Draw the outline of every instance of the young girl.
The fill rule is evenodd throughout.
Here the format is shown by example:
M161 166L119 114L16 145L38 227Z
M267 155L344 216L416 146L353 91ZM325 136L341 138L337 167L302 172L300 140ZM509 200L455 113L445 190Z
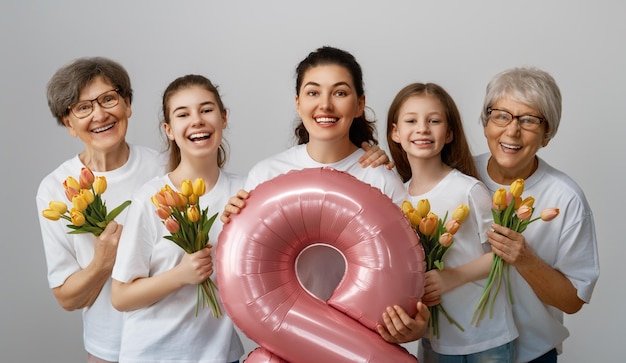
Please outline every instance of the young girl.
M163 126L170 148L169 174L153 178L135 194L129 211L126 225L121 237L113 277L111 297L114 308L126 312L122 336L120 362L236 362L243 355L243 347L231 320L225 315L218 319L214 318L209 308L199 309L196 317L197 284L213 275L212 252L211 246L192 254L187 254L173 242L164 238L169 233L155 212L151 199L165 184L177 191L183 179L195 180L200 177L204 179L207 192L200 199L201 208L210 207L209 215L222 209L229 197L244 186L244 178L220 170L226 158L221 135L227 124L227 114L216 87L205 77L197 75L187 75L174 80L166 89L163 96ZM215 243L222 226L217 220L210 231L209 238L211 244Z
M488 249L486 234L491 225L491 198L485 186L479 181L471 153L463 131L460 114L453 100L443 88L435 84L413 83L404 88L395 96L388 113L387 137L391 155L410 195L410 200L414 204L421 199L428 199L433 212L441 216L453 211L460 204L469 205L470 213L455 236L455 243L445 256L445 269L441 271L434 269L426 273L424 301L430 305L441 303L452 317L464 328L464 332L442 318L439 323L440 339L427 336L421 340L420 361L425 363L438 362L514 362L514 348L513 341L518 335L513 320L511 310L503 289L499 293L492 319L483 319L478 327L471 323L472 314L485 285L493 255L484 251Z
M295 131L298 145L258 163L249 172L246 187L230 200L223 213L222 220L227 224L230 214L237 214L245 205L247 191L266 181L286 172L305 168L328 167L347 172L360 180L377 187L399 205L408 197L400 179L391 171L384 168L362 168L358 162L364 151L357 147L365 141L376 143L374 122L365 117L365 99L361 67L350 53L333 47L322 47L311 53L296 67L296 108L301 120ZM318 253L316 257L298 264L298 275L309 292L323 300L327 300L343 276L344 270L343 259L335 253L324 254ZM398 307L389 309L390 316L386 314L387 326L379 330L386 340L397 344L415 340L421 337L427 325L428 309L419 302L417 315L414 320Z

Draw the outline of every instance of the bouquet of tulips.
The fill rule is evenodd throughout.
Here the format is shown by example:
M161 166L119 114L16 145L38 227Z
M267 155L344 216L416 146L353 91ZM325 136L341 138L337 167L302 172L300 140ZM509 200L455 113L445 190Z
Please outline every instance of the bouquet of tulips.
M436 268L443 271L444 265L443 258L452 245L454 241L453 235L457 232L463 222L469 214L469 206L461 204L455 209L450 220L446 222L448 215L447 211L443 221L435 214L430 211L430 204L427 198L418 201L416 208L408 201L404 201L402 205L402 209L404 213L408 218L413 228L418 234L420 242L423 247L425 253L426 271ZM464 330L449 314L441 304L429 307L431 317L429 320L429 326L433 335L439 339L439 311L447 318L449 323L454 325L463 332Z
M70 234L91 233L96 236L100 235L108 223L120 214L132 201L126 201L108 213L106 205L101 195L105 192L107 185L106 178L102 176L95 177L92 171L86 167L82 167L78 182L74 177L68 176L63 184L65 191L66 198L71 202L72 208L68 211L67 205L61 201L51 201L48 208L42 211L42 215L46 218L52 220L58 220L62 218L72 223L66 226L71 229Z
M218 214L208 217L208 207L200 211L199 202L199 197L205 193L205 184L203 178L197 178L193 183L187 179L181 181L180 192L174 191L169 185L165 185L161 190L154 195L151 199L156 208L156 213L162 220L166 228L171 234L163 237L175 243L187 253L191 254L205 248L209 241L209 232ZM196 307L196 317L199 307L210 306L214 317L219 318L222 314L216 293L217 287L213 280L209 278L198 285L198 299Z
M559 208L549 208L542 211L539 217L531 219L534 209L534 204L535 200L531 195L522 200L521 196L524 190L524 179L517 179L509 186L509 192L504 188L497 189L493 195L492 212L494 223L508 228L516 232L521 233L525 231L529 224L540 219L547 222L553 220L559 213ZM507 286L507 294L512 305L513 303L513 296L511 288L509 275L510 265L506 264L506 277L502 278L505 267L504 262L500 256L494 254L494 257L487 283L477 305L474 310L472 320L477 326L484 315L489 304L489 317L492 318L493 312L493 306L503 280Z

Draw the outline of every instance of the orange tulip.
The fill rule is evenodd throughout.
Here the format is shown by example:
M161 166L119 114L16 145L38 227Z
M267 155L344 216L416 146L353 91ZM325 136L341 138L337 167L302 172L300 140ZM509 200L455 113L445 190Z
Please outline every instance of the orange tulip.
M171 210L169 207L165 206L160 206L156 209L156 213L159 217L160 218L164 220L168 218L171 214Z
M528 196L522 201L522 205L527 205L527 206L532 208L534 204L535 200L534 197L530 196Z
M178 231L180 228L180 226L178 222L173 218L167 218L164 222L166 228L170 233L174 233Z
M420 222L419 227L420 232L426 236L432 236L436 230L438 222L438 218L431 215L424 217Z

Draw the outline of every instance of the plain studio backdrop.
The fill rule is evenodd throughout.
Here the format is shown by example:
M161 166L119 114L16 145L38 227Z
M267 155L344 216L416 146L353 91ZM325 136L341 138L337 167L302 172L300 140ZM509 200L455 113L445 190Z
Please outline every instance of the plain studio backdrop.
M592 301L577 314L565 317L571 335L565 342L560 362L623 361L623 305L626 244L620 229L624 201L624 160L626 60L624 6L620 1L438 1L163 1L2 1L0 5L0 93L2 169L2 232L0 320L0 362L83 362L81 314L60 309L47 283L45 261L34 198L39 181L59 164L82 150L81 143L56 124L48 109L44 89L55 69L80 56L107 56L120 62L130 73L135 94L128 134L129 142L162 148L159 127L161 95L168 82L187 73L201 73L217 83L230 114L226 137L230 145L229 171L244 173L259 160L293 145L295 65L310 52L322 45L335 45L353 53L364 69L367 103L377 117L379 134L383 148L387 107L398 90L410 82L436 82L448 90L459 106L474 154L488 151L478 118L487 82L497 72L515 66L537 66L551 73L560 85L564 99L562 123L556 138L539 155L574 178L582 187L594 212L600 252L601 273ZM406 346L415 354L415 343ZM247 352L255 345L246 341Z

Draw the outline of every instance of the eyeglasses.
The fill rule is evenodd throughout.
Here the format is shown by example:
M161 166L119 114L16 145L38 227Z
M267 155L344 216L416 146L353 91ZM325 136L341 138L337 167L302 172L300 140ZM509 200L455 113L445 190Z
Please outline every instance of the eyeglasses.
M489 121L491 121L496 125L501 127L505 127L509 125L515 118L522 129L533 131L537 129L545 120L537 116L529 115L517 115L515 116L509 112L504 110L488 108L487 112L489 115Z
M119 89L114 89L103 93L94 99L81 101L75 104L69 106L68 108L76 117L80 119L84 118L88 116L93 112L94 106L93 102L97 102L102 108L108 109L113 107L117 105L119 101Z

